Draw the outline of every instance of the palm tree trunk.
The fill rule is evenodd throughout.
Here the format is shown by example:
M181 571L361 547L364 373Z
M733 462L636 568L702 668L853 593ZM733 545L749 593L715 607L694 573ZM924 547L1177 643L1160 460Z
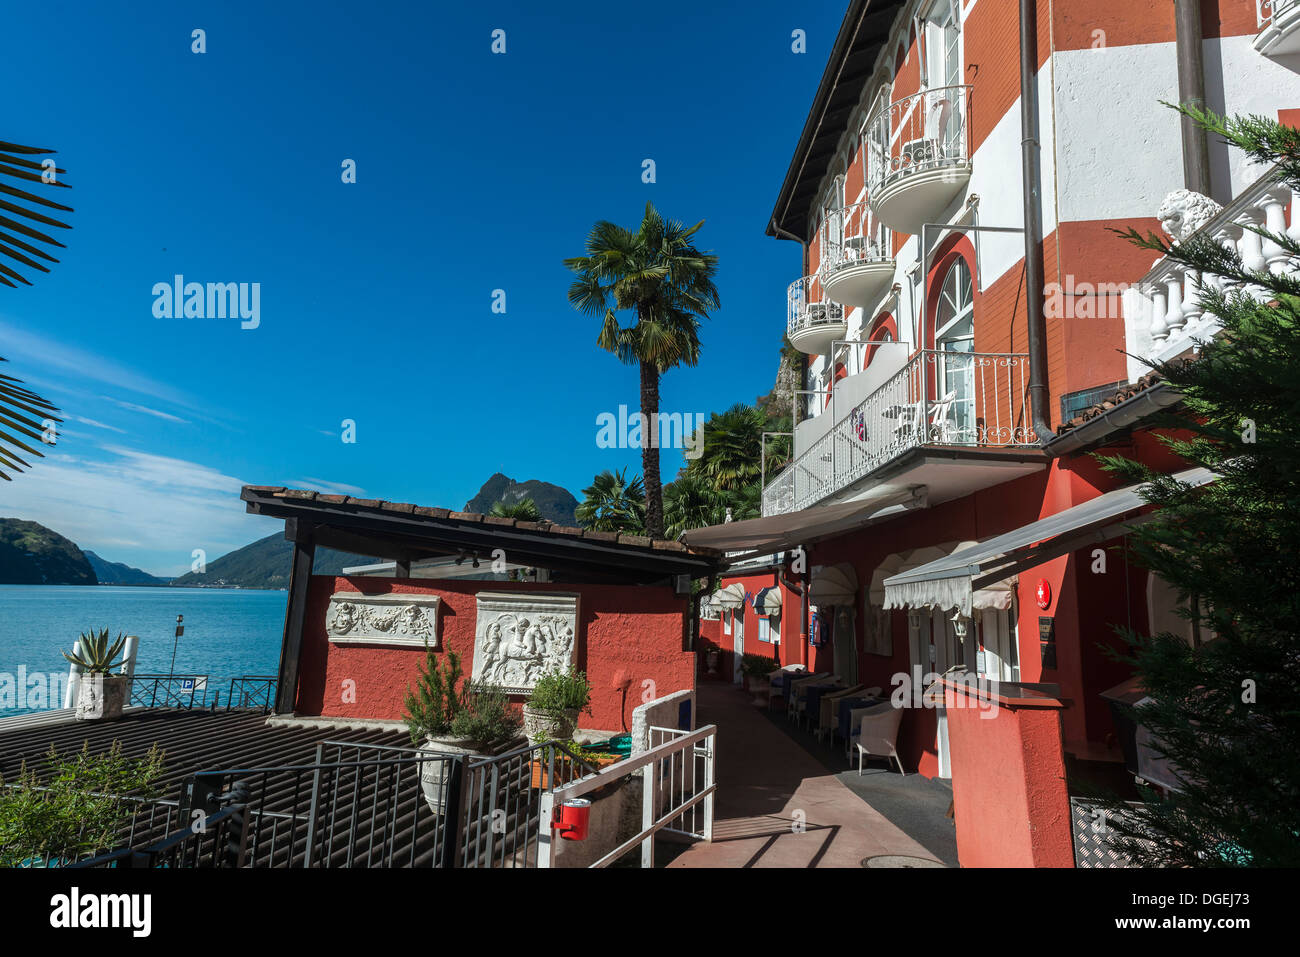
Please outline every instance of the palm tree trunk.
M643 420L642 447L644 486L646 504L645 515L645 535L662 538L664 533L662 491L658 439L651 443L652 424L658 421L659 403L659 373L654 363L642 361L640 365L640 401Z

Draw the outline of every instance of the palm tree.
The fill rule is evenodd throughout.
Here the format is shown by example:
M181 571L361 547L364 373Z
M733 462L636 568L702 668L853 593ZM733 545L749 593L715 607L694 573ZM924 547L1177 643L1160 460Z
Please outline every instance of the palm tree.
M642 222L634 232L603 220L594 225L586 242L586 255L565 259L565 266L577 275L568 292L569 302L582 313L603 319L597 343L626 363L640 366L640 410L647 424L658 419L660 375L680 364L695 366L700 352L699 321L720 304L713 278L717 268L717 256L697 250L692 240L704 221L688 228L676 221L665 221L649 202ZM657 443L642 439L642 459L646 500L645 531L651 537L663 536L663 503ZM632 311L636 321L621 327L616 312Z
M761 474L760 449L767 416L760 409L739 403L721 413L713 413L705 424L701 456L687 467L719 489L732 490L760 481Z
M576 519L582 527L598 531L628 532L642 534L644 530L646 506L642 480L638 475L627 481L625 469L615 473L607 469L596 475L591 486L583 490L584 498L575 509Z
M726 496L705 478L686 469L681 472L676 480L665 487L664 493L666 536L676 539L686 530L719 524L725 521Z
M42 441L44 418L58 422L57 408L35 393L22 386L19 379L0 374L0 478L11 482L10 472L19 472L29 464L18 454L18 450L40 457L43 453L23 440L19 435ZM50 271L33 257L56 263L57 259L26 240L33 240L61 248L63 244L47 234L0 213L0 256L42 272ZM27 182L66 188L57 178L64 170L34 158L49 154L53 151L0 141L0 174ZM67 229L66 224L16 203L0 199L0 209L40 224ZM1 194L49 209L71 212L70 208L18 188L0 183ZM15 281L28 285L30 281L0 260L0 284L16 289Z
M542 516L534 500L530 498L526 498L514 503L507 503L500 501L493 505L489 514L495 517L511 518L521 521L535 522L540 521Z

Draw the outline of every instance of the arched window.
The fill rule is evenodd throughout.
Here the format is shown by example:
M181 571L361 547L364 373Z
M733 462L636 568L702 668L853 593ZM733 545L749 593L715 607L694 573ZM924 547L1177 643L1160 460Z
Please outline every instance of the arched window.
M942 282L935 311L934 328L936 384L935 407L931 417L931 439L942 444L974 444L976 435L973 351L973 288L970 270L964 258L958 256L949 268Z

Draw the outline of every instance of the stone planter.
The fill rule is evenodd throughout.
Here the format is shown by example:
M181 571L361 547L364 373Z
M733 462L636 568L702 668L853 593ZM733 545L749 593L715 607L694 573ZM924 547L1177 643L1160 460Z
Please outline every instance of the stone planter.
M437 761L421 762L420 769L421 787L427 803L435 815L442 815L446 801L444 780L449 769L447 762ZM461 738L426 736L424 744L418 749L421 753L435 755L479 755L473 740Z
M758 707L766 707L769 702L770 680L767 676L748 676L748 690L753 696L753 704Z
M550 740L567 741L571 740L577 724L578 710L572 709L561 711L538 710L526 704L523 707L523 728L530 744L535 746Z
M710 648L706 655L706 666L708 675L715 676L718 674L718 667L720 656L719 651L715 648Z
M130 679L123 675L98 675L84 674L80 676L75 715L76 720L110 720L120 717L126 702L126 697Z

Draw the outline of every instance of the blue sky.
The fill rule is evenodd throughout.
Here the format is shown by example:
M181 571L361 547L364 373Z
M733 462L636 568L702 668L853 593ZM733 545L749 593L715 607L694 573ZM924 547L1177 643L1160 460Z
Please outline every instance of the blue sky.
M6 367L63 409L66 427L44 460L0 489L0 515L38 520L106 557L167 575L187 570L196 547L211 559L278 528L243 512L237 489L244 483L304 486L460 508L492 472L556 482L577 494L603 468L640 467L638 451L597 448L596 415L638 402L637 372L595 347L597 324L568 307L562 258L580 253L590 224L601 218L635 226L648 199L671 218L706 221L699 242L719 255L722 307L704 327L701 365L668 373L662 384L663 411L708 413L767 392L776 373L786 285L799 274L798 246L764 236L765 225L845 8L759 0L744 4L497 3L130 4L72 3L57 10L21 4L6 12L0 66L8 90L0 139L55 149L73 188L54 197L74 207L60 264L25 288L0 288L0 352ZM155 318L152 287L180 273L190 282L260 282L260 326L242 330L237 319ZM792 30L806 30L808 53L791 52ZM206 30L206 54L190 52L194 28ZM492 30L505 29L506 54L491 53ZM657 183L641 182L643 159L655 160ZM664 452L664 476L675 475L681 453ZM357 183L341 182L343 160L356 161ZM506 314L491 312L494 289L506 291ZM342 442L342 420L356 421L356 443Z

